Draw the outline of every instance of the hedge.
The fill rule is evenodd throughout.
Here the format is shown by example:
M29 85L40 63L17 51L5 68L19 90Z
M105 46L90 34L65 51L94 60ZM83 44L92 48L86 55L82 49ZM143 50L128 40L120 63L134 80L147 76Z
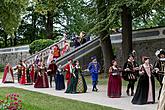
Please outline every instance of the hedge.
M30 45L30 51L28 51L32 54L34 54L37 50L37 52L43 49L44 49L49 46L53 44L55 42L53 40L49 39L41 39L33 41Z

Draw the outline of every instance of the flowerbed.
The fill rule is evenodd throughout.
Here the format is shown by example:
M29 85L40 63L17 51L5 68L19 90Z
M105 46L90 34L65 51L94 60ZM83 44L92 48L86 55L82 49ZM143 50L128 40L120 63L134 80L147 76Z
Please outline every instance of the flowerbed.
M21 98L18 94L12 93L14 94L7 94L4 100L0 100L0 110L23 110L22 107L22 102Z

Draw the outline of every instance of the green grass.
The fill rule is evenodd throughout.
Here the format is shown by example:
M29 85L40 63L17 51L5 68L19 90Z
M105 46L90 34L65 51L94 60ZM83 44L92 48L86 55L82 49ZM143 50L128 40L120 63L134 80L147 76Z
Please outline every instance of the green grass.
M0 72L0 79L2 79L3 73L4 72Z
M99 80L98 85L107 85L108 83L108 81L109 77L103 78L103 76L101 75L99 75L99 79L97 80ZM87 84L92 84L91 76L85 76L85 81L86 79ZM156 79L155 77L155 85L156 89L159 89L160 87L159 83ZM128 81L122 80L122 86L126 87L128 83ZM138 80L135 84L136 87L138 82Z
M11 88L6 88L2 87L4 88L0 88L0 99L2 99L7 95L5 94L12 93L16 93L20 95L23 103L23 108L27 110L118 110L113 108L98 105L94 104L87 103L73 100L62 98L54 96L44 94L35 92L28 91L23 89Z

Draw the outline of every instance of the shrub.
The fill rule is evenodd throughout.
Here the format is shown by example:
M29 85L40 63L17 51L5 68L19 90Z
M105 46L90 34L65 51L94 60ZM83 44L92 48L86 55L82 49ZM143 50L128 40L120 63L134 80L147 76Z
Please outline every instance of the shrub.
M33 54L37 51L39 51L53 44L55 42L53 40L49 39L41 39L33 41L30 45L30 51L28 51L32 54Z
M0 72L3 72L4 70L5 65L4 67L4 65L0 64Z

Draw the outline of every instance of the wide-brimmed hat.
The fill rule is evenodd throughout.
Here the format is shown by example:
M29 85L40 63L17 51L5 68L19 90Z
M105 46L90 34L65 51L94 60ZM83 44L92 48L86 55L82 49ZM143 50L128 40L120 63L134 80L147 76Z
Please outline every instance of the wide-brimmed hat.
M160 55L163 55L161 54L165 55L165 51L162 49L160 49L156 51L155 54L156 56L160 58Z

